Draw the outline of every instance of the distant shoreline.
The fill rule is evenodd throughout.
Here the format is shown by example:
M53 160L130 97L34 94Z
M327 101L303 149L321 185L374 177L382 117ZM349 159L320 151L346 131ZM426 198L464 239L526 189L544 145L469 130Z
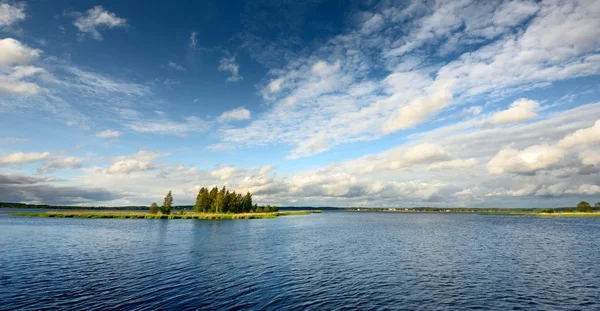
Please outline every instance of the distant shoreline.
M291 211L260 213L240 213L236 214L230 213L198 213L192 212L180 214L152 214L144 212L133 212L113 210L114 211L100 211L77 210L73 211L62 211L42 212L12 213L8 216L27 217L60 218L72 218L121 219L189 219L212 220L256 219L263 219L276 218L280 216L288 216L307 215L313 213L320 213L321 211Z

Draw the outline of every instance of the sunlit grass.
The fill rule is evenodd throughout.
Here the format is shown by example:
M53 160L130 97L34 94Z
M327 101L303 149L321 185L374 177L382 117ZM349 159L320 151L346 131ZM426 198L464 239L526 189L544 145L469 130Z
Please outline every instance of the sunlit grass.
M307 215L311 213L320 213L320 210L308 211L284 211L264 213L242 213L238 214L224 213L205 213L187 212L183 214L172 214L168 215L160 214L151 214L144 212L120 211L95 211L81 210L79 211L56 211L37 213L13 213L9 216L37 217L60 218L105 218L128 219L191 219L214 220L254 219L266 219L282 216Z

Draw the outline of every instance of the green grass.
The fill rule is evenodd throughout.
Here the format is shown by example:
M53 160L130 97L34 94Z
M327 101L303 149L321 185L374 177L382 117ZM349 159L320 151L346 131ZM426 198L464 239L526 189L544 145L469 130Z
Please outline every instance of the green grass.
M244 213L240 214L220 213L196 213L174 214L167 215L159 214L152 214L140 212L127 212L111 211L101 212L79 211L55 212L31 213L15 213L9 214L10 216L31 217L66 218L101 218L124 219L191 219L214 220L254 219L269 219L281 216L307 215L313 213L321 213L317 210L315 211L284 211L268 213Z

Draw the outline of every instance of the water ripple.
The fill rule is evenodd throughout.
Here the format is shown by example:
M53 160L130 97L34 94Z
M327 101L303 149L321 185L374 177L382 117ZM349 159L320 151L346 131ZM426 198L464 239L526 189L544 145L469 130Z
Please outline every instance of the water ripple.
M399 214L330 212L324 214L263 220L235 221L84 219L53 219L15 218L0 214L0 310L25 309L98 310L216 309L223 310L357 310L600 310L600 222L596 219L548 219L480 216L468 214Z

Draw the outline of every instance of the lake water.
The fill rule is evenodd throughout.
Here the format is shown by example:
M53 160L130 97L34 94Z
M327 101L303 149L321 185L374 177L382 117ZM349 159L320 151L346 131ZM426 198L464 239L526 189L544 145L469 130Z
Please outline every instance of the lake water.
M472 214L335 212L273 219L224 221L26 218L8 217L5 210L0 213L0 309L30 309L46 308L86 310L125 309L129 310L182 309L249 309L298 310L365 309L440 310L600 310L600 218L548 218L487 216Z

